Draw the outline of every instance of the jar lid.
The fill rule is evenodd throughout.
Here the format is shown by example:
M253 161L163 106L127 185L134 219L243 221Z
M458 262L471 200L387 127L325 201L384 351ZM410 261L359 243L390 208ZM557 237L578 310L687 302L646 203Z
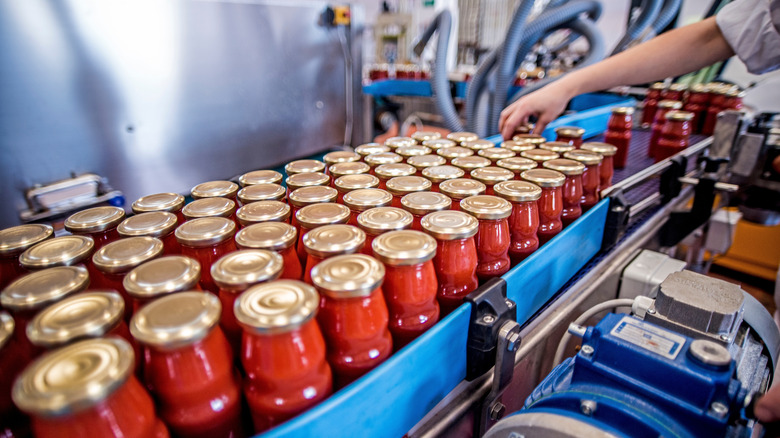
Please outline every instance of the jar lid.
M362 254L351 254L332 257L321 262L312 269L311 276L313 284L322 294L334 299L342 299L368 296L383 283L385 272L384 265L372 257Z
M236 204L232 199L221 197L215 197L211 198L205 198L197 199L184 206L181 213L188 219L215 217L221 217L223 218L231 216L236 210Z
M141 197L132 204L132 209L134 213L138 213L158 211L173 212L179 211L185 204L185 197L179 194L173 193L158 193Z
M457 143L461 145L466 142L478 140L480 138L477 134L470 132L451 132L446 138Z
M344 195L343 201L346 206L352 210L361 212L373 208L387 206L392 202L392 195L385 190L373 188L368 189L360 189L354 190Z
M67 218L64 224L65 229L72 233L93 233L107 230L115 227L125 219L125 211L118 207L104 206L102 207L96 207L80 211Z
M320 172L303 172L299 173L293 174L286 179L286 184L289 190L292 191L303 187L318 186L325 186L329 184L330 180L330 176Z
M120 294L113 291L88 291L62 300L47 307L40 312L31 320L26 329L27 336L31 343L37 346L49 349L65 345L84 338L94 338L104 336L120 322L124 314L125 303Z
M290 204L295 207L301 207L316 203L334 202L336 200L338 193L336 189L328 186L308 186L306 187L302 187L291 192L288 198Z
M650 89L657 90L661 90L665 89L665 84L662 82L654 82L650 87Z
M47 268L55 266L65 266L77 264L87 259L93 253L94 247L94 242L90 237L75 235L63 236L45 240L25 250L19 257L20 264L27 269L38 269Z
M674 91L685 91L688 89L688 85L683 83L673 83L669 86L669 90Z
M432 153L431 149L425 146L419 145L412 146L407 146L396 148L395 152L403 157L408 159L409 157L427 155Z
M565 175L557 171L546 169L531 169L521 173L521 178L530 182L542 188L550 188L563 186L565 179Z
M701 83L697 83L690 86L690 92L695 93L705 93L709 91L709 90L706 84Z
M273 170L257 170L255 171L247 172L239 177L239 183L241 187L246 187L259 184L280 184L283 178L282 174Z
M394 195L399 195L417 191L427 191L431 189L432 183L428 180L422 177L416 176L400 176L389 179L386 184L387 190Z
M569 142L554 141L550 142L546 142L538 147L541 149L547 150L560 154L576 149L576 147Z
M402 163L393 163L389 164L382 164L375 168L375 173L380 179L385 180L400 176L413 176L416 172L416 168L410 164Z
M494 186L494 191L496 195L511 202L530 202L538 200L541 196L542 191L540 187L532 183L525 181L518 181L514 180L499 183Z
M323 160L327 165L331 165L336 163L351 162L360 161L361 156L355 152L347 151L335 151L327 153L323 156Z
M131 270L125 277L123 281L123 286L129 295L135 298L147 299L195 288L200 279L201 269L199 262L191 258L183 256L166 256L146 262Z
M441 193L435 192L414 192L406 195L401 198L401 203L404 209L413 214L424 215L436 211L448 209L450 208L452 201L449 197Z
M657 103L657 108L668 109L681 109L682 107L682 102L673 100L662 100Z
M426 141L437 140L441 139L441 133L434 131L416 131L410 136L416 141L421 144Z
M451 164L464 170L464 171L468 171L479 168L483 167L490 166L491 162L489 159L483 157L477 156L469 156L465 157L458 157L451 160Z
M501 143L500 148L509 150L516 153L519 153L523 151L531 150L536 148L537 144L532 142L512 140L508 140Z
M298 210L296 214L296 219L301 226L311 229L320 226L330 224L341 224L346 223L350 216L350 209L344 205L333 203L320 203L306 206Z
M247 226L239 231L235 238L237 246L242 249L264 249L277 251L292 247L295 243L297 239L297 229L292 225L282 222L264 222Z
M694 115L692 112L675 110L667 112L664 116L666 120L681 121L689 121L693 119Z
M407 159L407 163L413 166L418 169L425 169L431 167L437 166L441 166L446 164L446 159L438 155L426 154L427 155L412 156Z
M209 217L203 218L193 219L184 223L176 229L175 234L176 238L180 244L195 247L206 247L214 245L227 240L233 237L236 231L236 225L232 220L220 217Z
M598 153L605 157L609 156L613 156L617 153L617 148L613 145L601 142L586 142L581 147L582 150L586 150Z
M151 212L142 213L126 218L117 228L118 234L122 237L134 237L145 236L161 238L168 235L173 232L178 224L178 219L175 214L163 211L153 211Z
M505 168L517 174L527 170L533 169L537 167L537 163L531 159L520 157L513 157L505 159L500 160L495 164L499 167Z
M531 123L523 123L525 124L521 124L515 129L515 133L518 134L529 133L533 130L535 125Z
M440 193L443 193L453 199L463 199L468 197L485 193L487 186L481 182L471 179L461 178L457 178L441 182L439 186Z
M402 156L392 152L386 152L382 153L376 153L369 155L364 158L364 162L368 164L372 167L374 167L385 164L398 163L402 162L403 158Z
M532 150L524 151L520 153L520 157L527 158L533 160L537 162L542 162L548 160L559 158L559 154L548 150L542 149L537 148Z
M285 167L285 171L288 177L294 175L292 174L304 173L323 172L325 169L325 163L317 160L298 160L288 163Z
M340 224L325 225L310 231L303 236L303 244L307 253L313 255L324 258L335 255L348 254L354 253L360 250L364 245L366 238L365 232L358 228L350 225Z
M0 311L0 351L2 350L14 333L15 325L14 319L12 317L9 313L4 311Z
M441 240L448 240L465 239L476 235L479 223L477 219L471 215L462 211L444 210L428 214L422 218L421 225L424 230L435 238Z
M145 237L131 237L117 240L106 245L101 248L94 254L92 259L95 266L99 271L109 273L121 273L126 272L139 265L145 262L161 255L163 250L163 242L157 238L144 236Z
M523 143L530 143L538 146L548 141L546 138L540 135L534 134L518 134L513 136L512 140Z
M438 150L457 146L457 143L451 140L445 139L438 139L434 140L427 140L422 143L422 145L427 147L434 151L438 151Z
M253 286L239 296L235 303L234 312L238 323L245 329L258 334L274 334L288 332L297 328L314 318L318 310L320 299L319 295L314 287L300 281L292 280L278 280Z
M413 217L411 213L400 208L392 207L379 207L369 209L359 214L357 220L358 224L362 230L371 235L378 235L385 232L395 230L400 230L409 228L413 222Z
M623 106L625 107L616 107L612 108L612 112L613 114L624 115L631 115L635 112L635 108L633 107L629 107Z
M499 147L494 147L478 151L478 155L488 159L494 163L499 160L513 157L517 154L515 152L507 148Z
M581 162L587 166L590 165L596 165L600 164L603 158L599 153L586 150L579 149L564 153L564 158L565 158Z
M247 204L238 209L236 215L237 219L242 226L246 226L257 223L264 222L285 222L291 217L291 209L289 205L280 201L268 200L270 201L258 201Z
M389 147L394 150L400 147L411 146L416 145L416 140L410 137L391 137L386 139L384 145Z
M426 262L430 260L435 256L437 245L436 240L432 237L420 231L408 230L401 230L397 231L391 231L378 236L373 240L372 247L375 257L385 264L400 266L405 265L412 265Z
M364 162L346 162L344 163L337 163L330 166L328 170L331 175L335 178L346 175L362 174L370 172L370 166Z
M245 187L239 191L237 196L240 202L245 205L253 202L271 200L279 201L284 199L286 192L285 188L278 184L272 183L262 183Z
M461 178L466 175L464 170L454 166L448 165L440 165L436 166L428 167L422 170L422 175L433 183L440 183L450 179Z
M474 150L459 146L454 146L452 147L443 148L437 150L437 154L445 158L450 160L458 158L472 156L475 152Z
M488 140L480 139L469 141L463 143L462 146L472 150L476 152L487 149L492 149L496 147L494 143Z
M134 369L134 348L124 339L113 337L84 340L47 353L27 367L13 384L12 397L15 404L26 413L46 417L76 413L102 402L125 382Z
M497 196L485 195L478 195L466 198L461 201L460 206L461 210L472 215L478 219L486 219L491 220L508 218L512 211L512 205L506 200Z
M582 137L585 133L585 129L580 127L574 126L562 126L554 129L557 135L567 137Z
M219 322L222 308L220 300L214 295L208 292L196 291L188 291L173 294L159 298L145 305L135 313L130 323L130 331L132 335L139 343L161 349L168 350L177 349L197 342L206 337Z
M390 148L381 144L377 143L366 143L355 148L355 152L364 157L374 154L390 152Z
M499 182L513 179L515 175L512 171L501 167L493 166L488 166L472 170L470 173L471 178L481 182L486 185L492 185Z
M247 250L241 250L227 254L215 262L211 267L211 274L214 281L221 290L242 291L254 284L277 279L283 270L283 261L282 256L275 252L259 249L251 249Z
M337 178L334 184L336 189L341 193L345 193L359 189L376 188L379 184L379 180L376 176L368 174L355 174L353 175L345 175Z
M0 303L4 308L14 311L20 311L40 309L69 295L85 290L89 284L89 276L86 268L79 266L59 266L27 274L11 282L0 294Z
M569 159L556 159L547 161L543 163L544 168L551 169L559 172L567 176L572 176L579 175L583 174L585 170L585 166L583 163Z
M0 230L0 256L8 257L17 255L36 244L53 237L54 231L51 226L42 224L25 224Z
M230 181L217 180L202 183L197 185L191 189L191 196L195 199L199 199L217 197L234 197L239 189L237 184Z

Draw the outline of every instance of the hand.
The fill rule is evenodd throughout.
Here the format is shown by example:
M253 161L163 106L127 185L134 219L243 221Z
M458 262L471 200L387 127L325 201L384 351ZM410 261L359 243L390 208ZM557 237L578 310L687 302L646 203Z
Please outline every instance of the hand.
M754 411L757 418L764 423L771 423L780 421L780 385L773 385L757 402Z
M540 134L548 124L560 115L565 109L568 102L573 96L563 83L563 81L556 81L544 87L521 98L504 109L501 113L499 123L499 130L504 139L511 139L517 127L528 122L530 115L535 115L537 119L534 130L534 134Z

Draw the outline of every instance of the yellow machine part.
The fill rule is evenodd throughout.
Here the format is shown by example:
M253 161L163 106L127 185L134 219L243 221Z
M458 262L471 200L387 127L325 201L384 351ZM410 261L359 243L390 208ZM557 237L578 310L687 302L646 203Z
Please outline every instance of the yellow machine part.
M768 226L758 225L741 219L737 225L733 244L727 253L716 258L713 262L720 266L771 281L775 281L780 261L780 226Z

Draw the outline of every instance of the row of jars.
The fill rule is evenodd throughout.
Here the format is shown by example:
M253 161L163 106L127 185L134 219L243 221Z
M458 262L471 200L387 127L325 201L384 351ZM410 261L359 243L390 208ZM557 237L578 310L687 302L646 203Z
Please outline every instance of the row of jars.
M415 64L406 64L396 63L394 64L383 63L379 64L372 64L368 66L366 76L372 81L391 79L427 80L430 75L430 70L426 67L422 67Z

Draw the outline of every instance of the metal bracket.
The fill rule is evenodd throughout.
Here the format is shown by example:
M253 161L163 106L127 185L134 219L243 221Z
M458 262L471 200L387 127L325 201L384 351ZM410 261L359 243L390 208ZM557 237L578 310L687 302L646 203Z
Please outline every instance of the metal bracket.
M685 175L687 164L687 158L680 156L671 158L670 163L670 167L663 171L660 177L660 182L659 191L662 196L662 204L666 204L679 195L682 189L682 183L678 180Z
M601 251L607 250L617 243L620 238L625 232L630 216L630 204L626 199L622 190L618 190L608 196L610 202L605 225L604 236L602 242Z
M484 374L497 362L497 346L500 329L505 321L516 321L516 303L506 298L506 282L500 278L493 278L467 296L466 301L472 303L471 318L469 328L467 345L466 380L471 381Z
M512 380L515 366L515 354L521 343L519 324L513 321L506 321L501 325L498 335L496 358L496 363L490 391L483 402L481 409L479 422L476 426L476 436L481 436L497 421L502 418L506 411L506 407L498 399Z

